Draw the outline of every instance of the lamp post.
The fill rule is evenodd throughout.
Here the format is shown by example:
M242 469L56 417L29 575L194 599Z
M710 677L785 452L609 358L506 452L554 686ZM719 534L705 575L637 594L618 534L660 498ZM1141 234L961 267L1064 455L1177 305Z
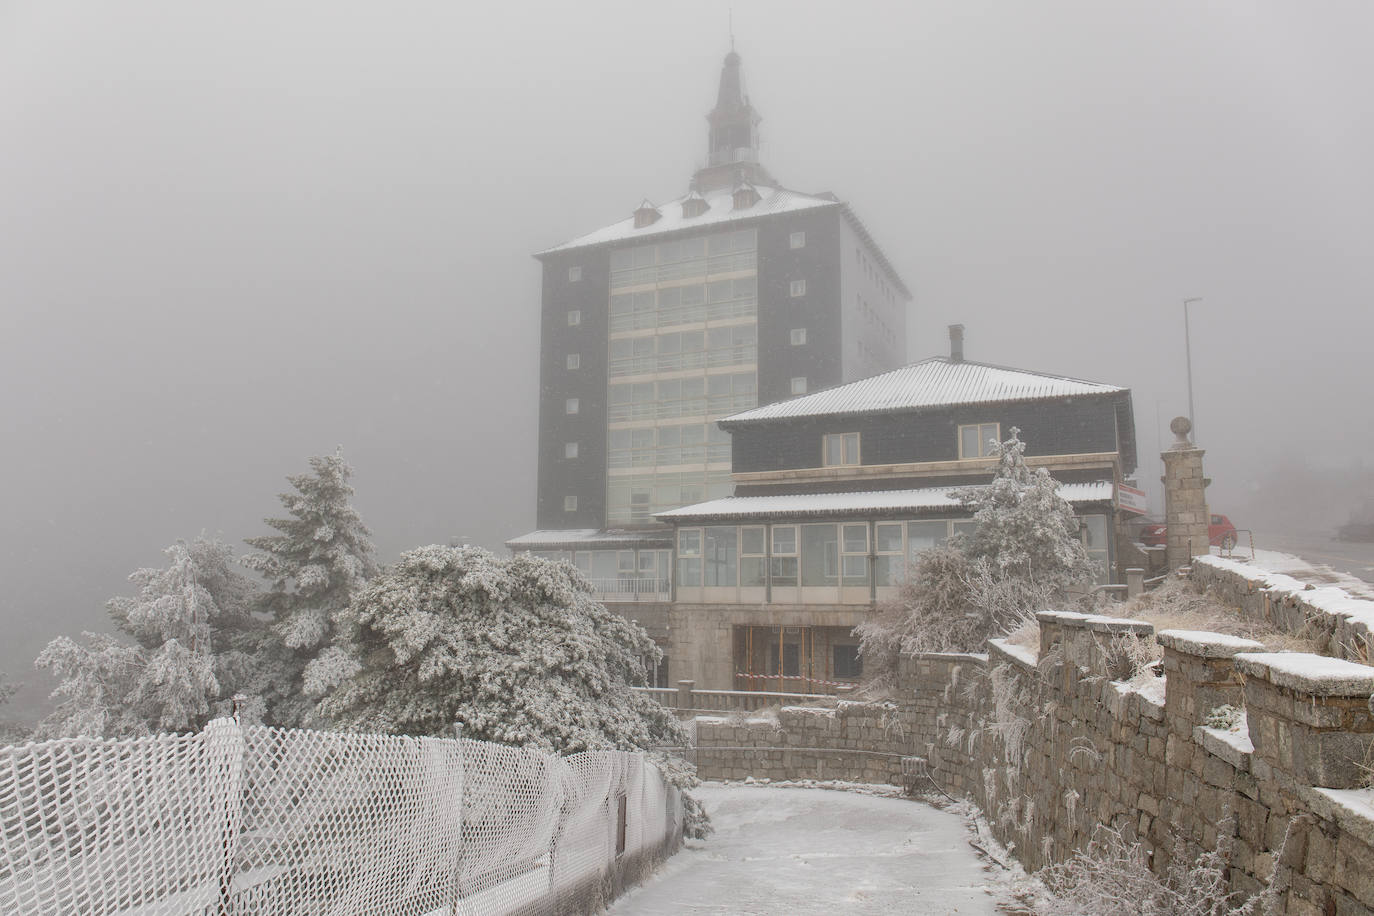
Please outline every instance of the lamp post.
M1194 409L1191 356L1189 317L1189 307L1190 303L1202 301L1201 297L1192 297L1183 299L1185 322L1185 350L1187 370L1188 400L1188 417L1192 424L1192 434L1194 446L1198 441L1196 430L1196 419Z

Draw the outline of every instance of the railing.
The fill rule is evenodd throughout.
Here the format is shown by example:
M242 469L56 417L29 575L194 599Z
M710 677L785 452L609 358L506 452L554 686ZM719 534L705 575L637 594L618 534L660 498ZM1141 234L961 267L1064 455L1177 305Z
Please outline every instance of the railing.
M667 578L594 578L588 580L602 600L614 602L653 601L667 601L671 593L671 580Z
M326 913L423 913L591 912L607 872L619 866L616 839L624 836L624 854L648 853L674 845L683 823L680 795L643 756L621 752L590 752L563 757L479 741L273 729L217 718L199 734L161 735L125 740L65 739L0 750L0 912L24 914L286 916Z

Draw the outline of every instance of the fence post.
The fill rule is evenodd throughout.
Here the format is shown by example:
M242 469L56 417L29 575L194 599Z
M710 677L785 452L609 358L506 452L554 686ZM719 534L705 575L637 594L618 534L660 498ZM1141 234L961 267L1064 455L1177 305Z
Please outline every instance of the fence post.
M677 705L680 710L689 710L693 708L692 696L695 684L695 680L678 680L678 690Z
M453 871L452 892L448 916L458 916L460 911L462 870L465 846L463 808L464 800L467 784L467 774L463 752L462 737L463 723L459 720L454 722L454 739L462 768L458 796L454 801L458 808L459 820L459 833Z
M209 772L224 781L218 788L223 792L224 812L221 824L221 839L222 859L219 865L219 890L218 911L221 916L229 916L232 910L233 882L236 870L237 843L241 828L243 800L243 770L246 753L246 743L239 717L243 697L237 695L233 701L233 716L211 720L202 732L206 742L206 754L210 762Z
M1128 599L1133 598L1143 593L1144 589L1144 570L1139 568L1127 568L1126 573L1127 595Z

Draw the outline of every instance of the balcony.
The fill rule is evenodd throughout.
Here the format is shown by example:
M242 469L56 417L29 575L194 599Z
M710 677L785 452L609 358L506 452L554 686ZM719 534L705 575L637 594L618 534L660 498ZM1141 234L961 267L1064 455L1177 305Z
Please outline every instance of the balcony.
M667 578L592 578L588 580L593 587L599 600L605 603L651 603L668 602L671 597L671 581Z

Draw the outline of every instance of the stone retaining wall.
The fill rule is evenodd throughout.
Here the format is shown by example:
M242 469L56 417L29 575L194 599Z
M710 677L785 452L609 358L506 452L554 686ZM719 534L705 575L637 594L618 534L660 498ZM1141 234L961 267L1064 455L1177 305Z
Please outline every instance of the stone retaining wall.
M1265 623L1281 631L1315 640L1326 654L1366 664L1374 657L1374 602L1352 596L1337 586L1314 586L1285 575L1268 572L1220 557L1195 557L1191 569L1191 581L1222 602L1234 606L1247 619Z
M1260 644L1219 634L1169 631L1156 635L1147 623L1063 613L1044 613L1038 651L991 642L987 654L927 654L904 663L898 703L849 704L826 710L783 709L775 720L697 719L698 763L704 778L832 779L896 783L901 777L901 755L924 758L923 772L944 792L970 798L985 811L996 835L1031 870L1064 859L1090 841L1098 824L1109 824L1140 840L1157 872L1179 853L1191 858L1229 836L1232 848L1230 876L1234 887L1251 893L1277 880L1282 914L1355 914L1374 909L1374 792L1362 788L1374 735L1374 668L1321 656L1263 653ZM1164 678L1132 671L1133 641L1156 640L1162 645ZM1206 727L1208 716L1225 705L1246 712L1233 731Z

